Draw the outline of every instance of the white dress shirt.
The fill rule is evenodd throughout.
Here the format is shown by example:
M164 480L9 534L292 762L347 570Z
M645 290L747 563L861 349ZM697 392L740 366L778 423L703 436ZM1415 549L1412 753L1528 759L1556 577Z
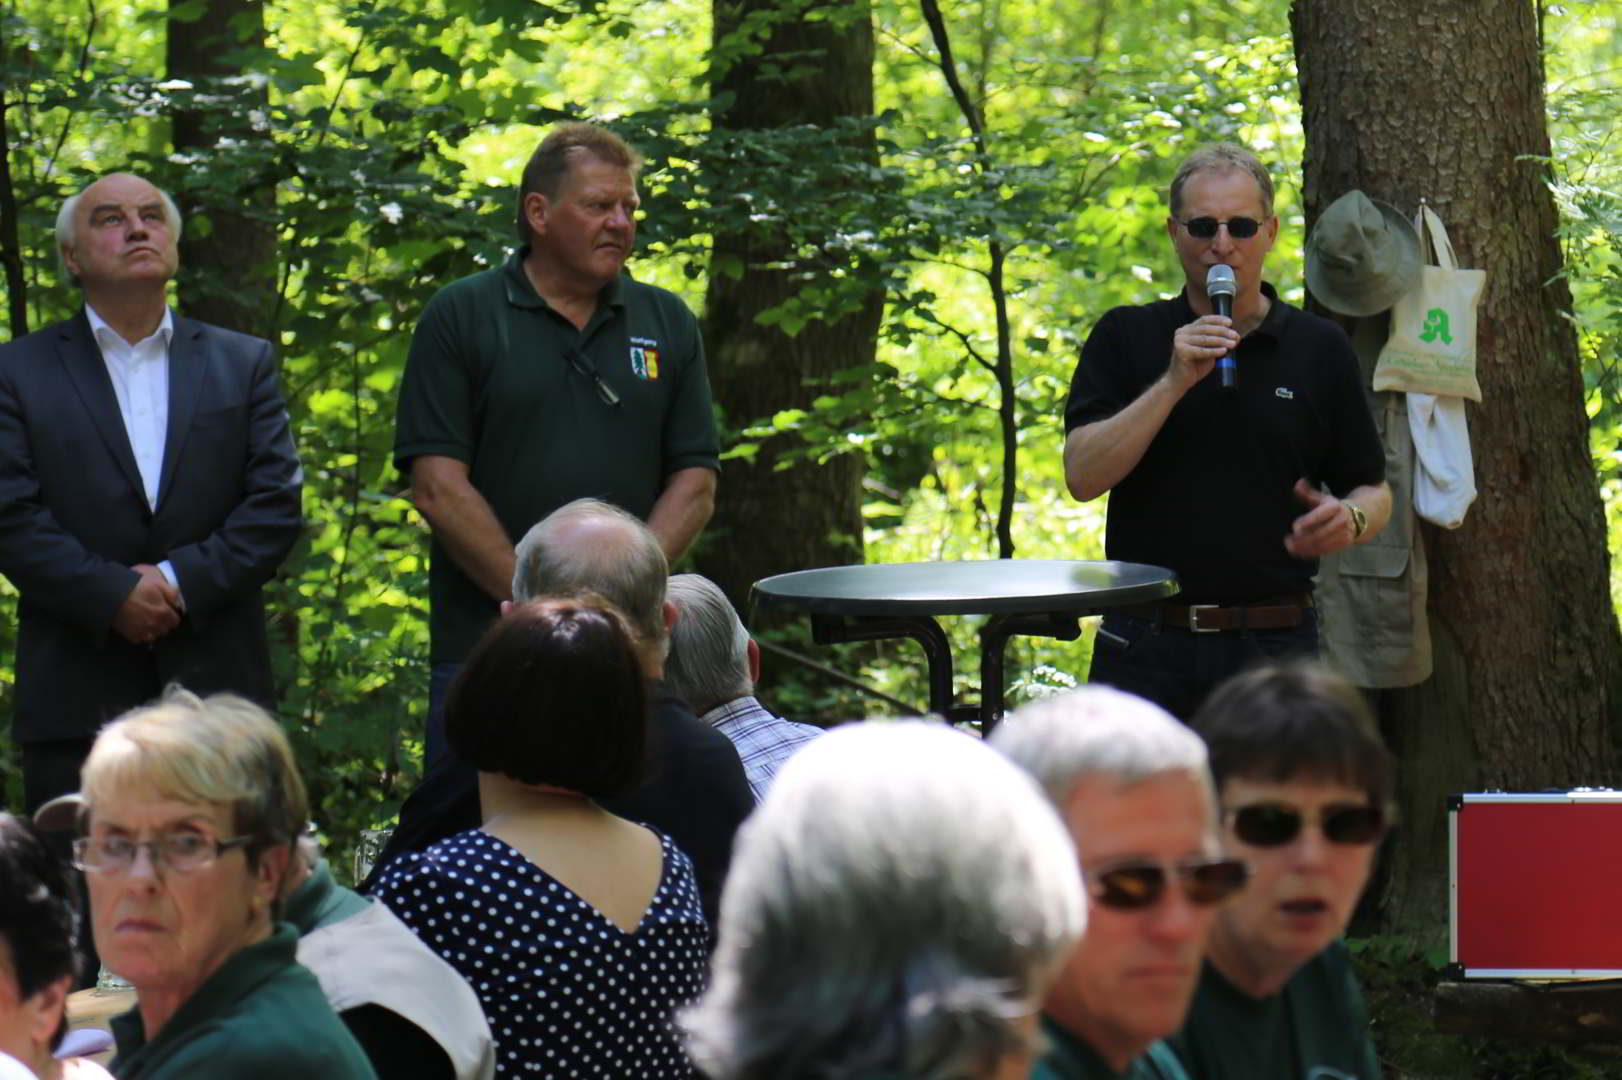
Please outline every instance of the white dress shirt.
M166 440L169 396L169 349L173 334L172 312L166 307L157 331L138 343L130 344L87 303L84 310L108 372L150 509L156 509ZM171 563L167 559L157 564L167 581L179 590Z

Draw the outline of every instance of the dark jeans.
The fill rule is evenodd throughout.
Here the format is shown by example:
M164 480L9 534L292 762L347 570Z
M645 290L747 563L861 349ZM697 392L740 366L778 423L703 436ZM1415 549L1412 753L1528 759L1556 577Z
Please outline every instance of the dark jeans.
M430 769L443 758L448 759L450 755L444 727L444 706L449 687L462 665L459 661L449 662L436 662L431 665L429 691L429 710L425 726L423 772L426 777Z
M1186 723L1195 713L1211 690L1229 677L1261 661L1316 657L1319 648L1316 611L1309 608L1302 624L1289 629L1198 632L1158 624L1154 620L1118 614L1106 614L1095 640L1089 682L1112 686L1155 702Z
M41 805L55 797L80 790L80 770L93 744L92 738L19 743L23 784L23 805L25 814L31 816Z

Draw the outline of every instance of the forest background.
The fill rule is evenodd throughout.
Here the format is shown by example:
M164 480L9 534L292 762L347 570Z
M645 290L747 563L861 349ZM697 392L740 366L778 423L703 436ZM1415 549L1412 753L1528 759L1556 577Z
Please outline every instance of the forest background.
M177 301L187 313L275 340L306 475L306 536L270 589L280 702L326 836L338 852L390 819L416 776L426 692L426 535L390 462L394 397L415 319L434 289L501 259L511 240L512 183L545 126L568 116L607 121L647 153L636 275L678 291L703 316L726 451L719 510L694 560L744 605L749 582L769 573L840 562L1101 556L1105 500L1079 505L1063 494L1061 408L1081 341L1108 307L1176 292L1182 281L1164 232L1164 191L1178 160L1200 142L1231 137L1254 148L1275 174L1283 230L1267 273L1290 302L1303 301L1300 250L1310 221L1354 183L1411 211L1420 194L1442 208L1466 263L1489 268L1482 407L1471 406L1484 496L1458 534L1428 531L1439 670L1427 686L1380 697L1381 722L1401 757L1404 831L1382 871L1359 943L1366 977L1386 976L1389 1023L1410 1015L1434 978L1446 900L1440 792L1614 782L1622 707L1616 548L1622 535L1622 157L1617 147L1620 0L1158 0L1077 2L890 0L409 0L386 4L262 0L0 0L0 340L68 316L79 300L56 272L52 227L60 200L106 170L134 169L169 189L187 214ZM911 643L813 646L800 620L757 621L756 632L906 703L926 699L923 659ZM783 714L824 724L898 709L773 655L766 698ZM1020 637L1009 646L1009 702L1075 685L1088 666L1091 628L1076 642ZM1418 1042L1398 1055L1414 1075L1578 1075L1586 1066ZM0 654L15 644L15 593L0 582ZM957 656L973 656L978 619L948 621ZM6 801L20 798L8 742L0 739Z
M6 280L0 339L70 315L79 299L56 272L52 228L61 198L115 167L140 171L173 192L187 216L178 299L183 311L275 340L306 475L306 536L270 590L281 704L327 837L346 850L363 829L387 824L415 776L426 693L426 536L390 463L394 396L416 317L434 289L501 259L511 240L512 183L545 126L567 116L605 120L648 154L635 275L678 291L704 317L726 448L720 510L695 559L743 604L749 582L764 574L832 562L1101 556L1105 500L1079 505L1063 494L1061 408L1081 341L1108 307L1176 292L1182 280L1164 233L1164 191L1178 160L1200 142L1229 137L1253 147L1274 172L1283 227L1267 273L1288 301L1302 302L1301 241L1322 200L1302 168L1310 148L1297 65L1315 8L1418 20L1440 48L1479 49L1473 3L1285 0L963 1L944 14L934 0L402 0L389 4L257 0L2 0L0 14L0 267ZM1495 0L1481 10L1521 8L1545 93L1548 154L1531 161L1559 212L1561 315L1573 329L1593 475L1604 503L1612 608L1622 595L1615 554L1622 531L1622 155L1617 148L1619 0ZM923 660L911 644L815 647L792 619L759 630L904 702L926 699ZM769 702L790 717L828 723L897 709L772 658ZM1009 648L1010 703L1077 683L1088 665L1090 633L1071 643L1021 637ZM14 592L0 583L0 652L15 643ZM959 656L973 655L975 619L949 626ZM1451 221L1456 239L1495 226L1490 206L1475 220ZM1616 703L1603 695L1597 719L1616 738ZM1589 742L1576 759L1610 768ZM1451 137L1416 129L1413 142Z

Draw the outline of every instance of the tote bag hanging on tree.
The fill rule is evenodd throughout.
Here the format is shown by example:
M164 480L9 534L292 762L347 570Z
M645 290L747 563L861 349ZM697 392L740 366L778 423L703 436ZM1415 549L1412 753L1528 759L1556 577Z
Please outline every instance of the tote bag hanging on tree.
M1372 380L1374 391L1389 390L1482 400L1476 373L1477 308L1487 272L1479 269L1459 269L1444 224L1423 202L1413 224L1423 240L1428 234L1438 265L1423 265L1418 285L1398 299L1392 311L1390 337L1380 355Z

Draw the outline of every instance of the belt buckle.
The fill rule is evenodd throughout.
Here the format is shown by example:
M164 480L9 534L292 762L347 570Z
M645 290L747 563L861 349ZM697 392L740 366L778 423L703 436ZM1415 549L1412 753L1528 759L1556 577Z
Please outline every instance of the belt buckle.
M1199 624L1199 616L1202 611L1220 611L1222 606L1214 604L1198 604L1188 606L1188 620L1190 632L1202 633L1219 632L1221 628L1216 626L1204 627Z

